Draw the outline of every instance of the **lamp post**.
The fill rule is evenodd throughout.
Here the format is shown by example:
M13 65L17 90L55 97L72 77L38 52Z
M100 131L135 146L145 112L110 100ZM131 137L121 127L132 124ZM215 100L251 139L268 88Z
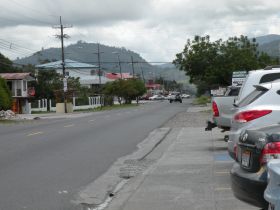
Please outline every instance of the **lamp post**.
M122 71L120 59L119 52L112 52L113 54L117 54L119 67L119 72L122 80Z

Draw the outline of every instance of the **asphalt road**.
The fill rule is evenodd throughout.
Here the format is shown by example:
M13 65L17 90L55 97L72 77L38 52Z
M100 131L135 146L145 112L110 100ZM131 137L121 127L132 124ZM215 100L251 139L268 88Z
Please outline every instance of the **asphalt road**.
M187 99L182 104L178 103L169 104L167 101L151 103L132 108L95 113L85 117L65 119L47 119L12 125L0 125L0 209L3 210L11 209L15 210L19 209L38 210L75 209L74 205L70 202L79 190L91 183L108 169L116 159L132 152L136 149L136 145L143 140L154 129L159 127L176 114L186 110L191 100Z

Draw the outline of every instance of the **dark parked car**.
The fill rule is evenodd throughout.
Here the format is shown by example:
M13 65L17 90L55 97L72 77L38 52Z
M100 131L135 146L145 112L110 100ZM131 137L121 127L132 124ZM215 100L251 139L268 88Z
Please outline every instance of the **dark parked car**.
M235 196L239 199L255 206L267 209L268 205L264 198L264 191L267 185L267 166L268 161L272 159L276 159L280 158L280 125L271 125L263 128L246 130L241 133L239 140L236 147L234 149L236 157L236 161L233 166L231 170L231 183L233 192Z
M177 102L175 101L182 103L182 98L180 94L175 94L177 95L174 95L169 98L169 102L172 103L173 102Z

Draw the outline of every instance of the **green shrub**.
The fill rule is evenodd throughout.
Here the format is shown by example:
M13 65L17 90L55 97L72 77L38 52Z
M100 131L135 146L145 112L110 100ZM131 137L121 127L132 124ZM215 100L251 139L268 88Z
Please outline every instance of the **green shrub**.
M0 77L0 110L4 109L5 110L10 109L11 107L12 101L11 94L9 90L5 80Z
M211 102L211 98L207 96L203 96L205 95L201 96L195 99L193 103L197 105L206 105L206 104Z

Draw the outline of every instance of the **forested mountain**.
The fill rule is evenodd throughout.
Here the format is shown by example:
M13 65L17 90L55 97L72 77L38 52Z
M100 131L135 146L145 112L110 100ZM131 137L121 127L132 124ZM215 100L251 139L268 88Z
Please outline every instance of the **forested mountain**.
M120 72L119 62L120 60L122 72L132 72L133 67L136 74L143 75L145 79L153 79L161 77L167 80L188 81L188 79L182 71L180 71L171 63L160 65L153 65L147 62L137 53L127 49L104 45L100 44L100 60L101 68L109 72ZM65 47L65 58L77 61L98 65L98 43L87 43L83 41L79 41L76 43ZM35 53L31 56L15 60L14 62L18 64L32 64L34 65L54 61L61 60L61 48L50 48L48 49L43 49ZM272 34L264 36L256 37L256 40L259 44L258 50L268 53L271 57L279 57L280 53L280 35ZM133 65L131 64L133 59Z
M270 35L260 36L261 37L256 37L256 40L260 46L264 44L265 44L276 41L280 41L280 35L272 34L268 34Z
M279 57L280 55L280 35L273 34L269 34L271 35L261 36L256 38L256 40L259 45L258 50L259 48L259 51L265 52L269 55L273 57Z
M100 56L100 65L103 70L110 72L120 72L119 62L120 60L121 68L122 72L128 72L132 73L134 67L134 72L142 77L144 75L144 79L153 79L157 78L162 77L167 80L175 80L182 79L182 77L185 77L184 72L179 71L175 66L170 63L169 68L161 67L160 69L160 65L152 65L144 60L139 54L124 48L120 48L108 46L100 44L99 46ZM78 42L65 47L65 58L77 61L96 65L98 66L98 43L87 43L83 41L78 41ZM31 56L15 60L14 62L18 64L33 64L33 65L50 62L54 61L61 60L61 48L50 48L48 49L43 49L35 53ZM133 60L133 66L131 65Z

